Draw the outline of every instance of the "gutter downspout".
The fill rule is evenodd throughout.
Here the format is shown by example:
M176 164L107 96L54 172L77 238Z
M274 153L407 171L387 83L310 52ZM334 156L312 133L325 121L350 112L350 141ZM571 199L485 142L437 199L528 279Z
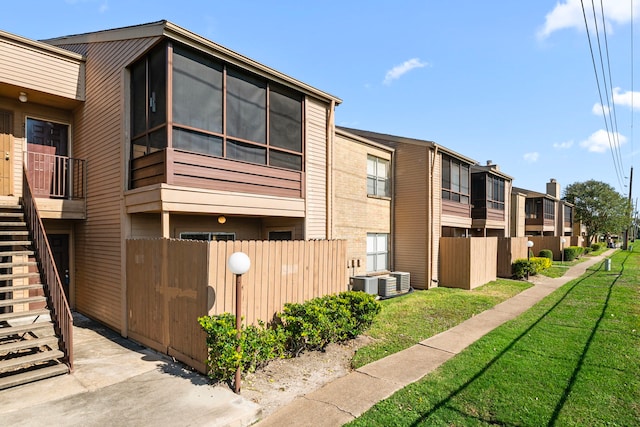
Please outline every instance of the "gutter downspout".
M391 249L392 271L396 270L395 269L395 253L396 248L395 229L395 194L396 172L395 153L395 149L391 154L391 177L392 181L391 186L390 216Z

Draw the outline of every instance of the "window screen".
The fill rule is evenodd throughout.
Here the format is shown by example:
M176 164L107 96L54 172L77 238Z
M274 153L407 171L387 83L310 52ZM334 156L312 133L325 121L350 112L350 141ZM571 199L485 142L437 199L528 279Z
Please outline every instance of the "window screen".
M229 68L227 72L227 134L230 136L250 141L266 144L266 83L251 76Z

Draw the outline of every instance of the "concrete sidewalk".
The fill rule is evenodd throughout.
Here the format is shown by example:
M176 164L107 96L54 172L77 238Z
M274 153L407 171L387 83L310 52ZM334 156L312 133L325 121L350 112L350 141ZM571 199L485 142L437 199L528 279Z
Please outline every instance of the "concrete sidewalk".
M185 370L183 366L166 357L122 337L113 331L83 316L74 314L74 346L75 358L74 373L0 391L0 426L41 426L45 425L64 426L144 426L155 425L178 426L248 426L260 418L261 410L258 405L235 394L226 386L211 386L207 377Z
M615 250L609 250L603 254L571 267L563 277L553 279L542 276L530 277L534 286L482 313L473 317L451 329L434 336L409 348L362 367L316 391L299 398L258 423L255 427L264 427L288 425L293 426L333 427L342 425L355 419L375 404L433 371L491 330L516 317L567 282L583 275L589 267L599 262L612 254Z

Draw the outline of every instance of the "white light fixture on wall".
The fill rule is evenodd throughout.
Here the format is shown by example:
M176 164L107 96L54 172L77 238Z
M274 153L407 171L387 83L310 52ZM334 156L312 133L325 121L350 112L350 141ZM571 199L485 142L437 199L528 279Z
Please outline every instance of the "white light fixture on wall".
M20 92L18 98L19 101L23 103L26 103L28 101L28 97L26 93L24 92Z

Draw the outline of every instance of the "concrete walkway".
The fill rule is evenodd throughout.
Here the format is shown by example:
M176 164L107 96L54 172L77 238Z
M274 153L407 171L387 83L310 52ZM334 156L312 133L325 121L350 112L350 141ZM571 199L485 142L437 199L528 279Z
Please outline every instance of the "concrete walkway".
M75 358L74 373L0 391L0 426L149 426L153 425L174 426L247 426L258 420L262 409L256 404L236 395L226 386L212 387L205 376L185 370L183 366L166 357L126 339L109 329L80 315L74 314L74 346Z
M0 425L23 426L53 425L58 426L144 426L155 425L178 426L249 426L261 418L260 406L234 394L227 386L212 387L206 377L186 370L166 357L126 339L107 328L76 313L74 320L75 371L70 374L0 391ZM258 423L258 427L277 426L339 426L356 418L376 403L431 372L489 331L522 313L566 282L582 275L587 268L611 254L612 250L573 267L561 278L551 279L541 276L532 277L533 287L449 330L428 339L408 349L367 365L296 400Z
M599 262L612 254L615 250L609 250L603 254L571 267L563 277L553 279L542 276L530 277L534 286L482 313L473 317L451 329L436 335L409 348L362 367L316 391L299 398L258 423L256 427L284 426L296 426L331 427L340 426L355 419L378 402L389 397L395 392L420 379L434 370L484 335L507 321L516 317L567 282L583 275L589 267Z

